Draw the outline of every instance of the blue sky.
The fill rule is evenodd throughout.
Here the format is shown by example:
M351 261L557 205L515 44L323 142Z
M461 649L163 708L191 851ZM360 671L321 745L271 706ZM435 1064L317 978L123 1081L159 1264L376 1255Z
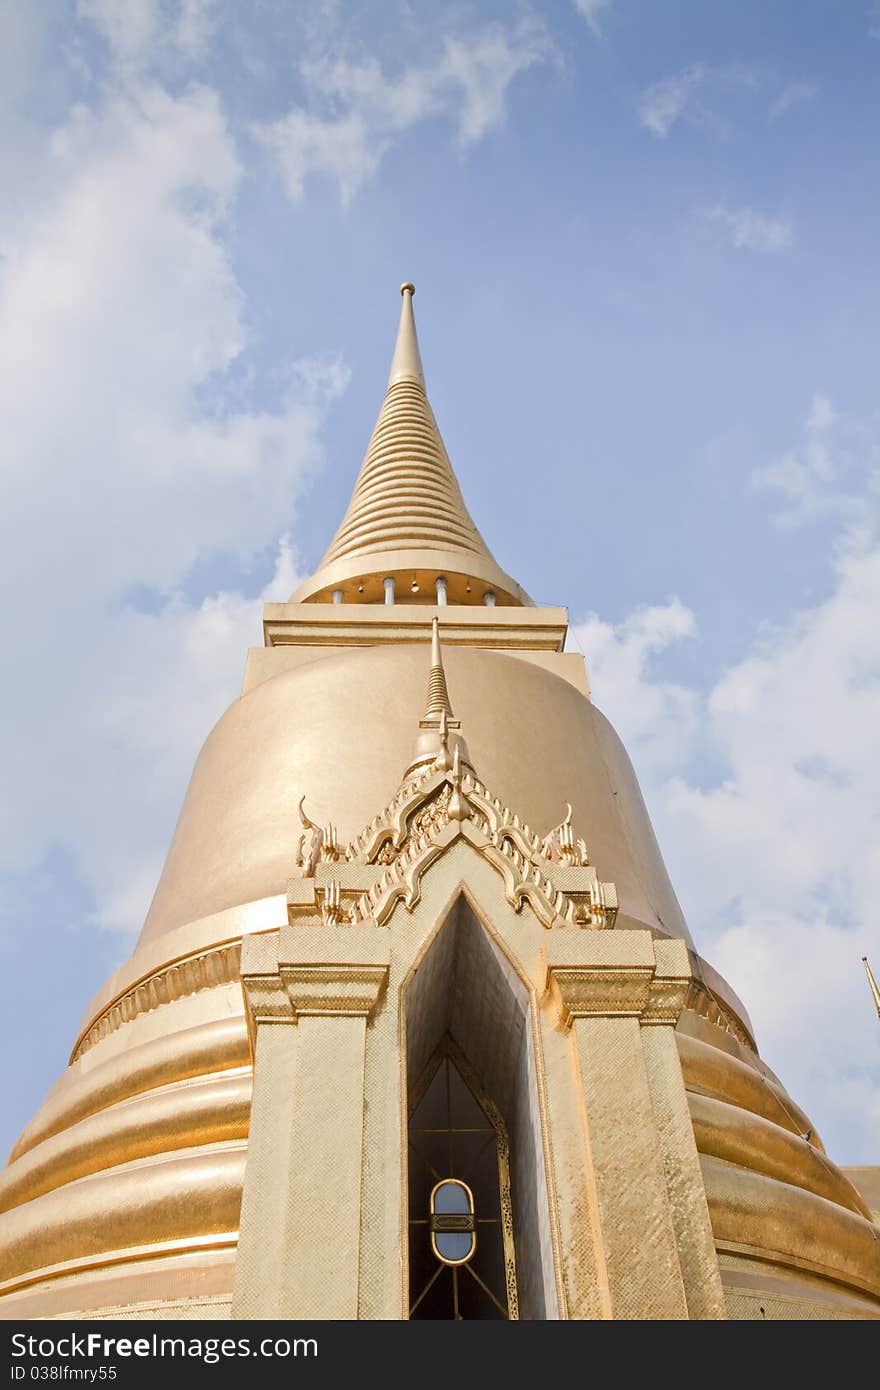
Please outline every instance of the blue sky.
M9 0L0 6L0 400L4 502L0 521L6 628L0 833L0 959L7 985L2 1024L10 1069L1 1140L7 1147L62 1067L88 996L130 952L164 857L195 754L210 726L235 695L265 597L284 598L321 555L344 507L382 396L403 279L411 279L431 399L472 512L500 562L540 602L567 604L600 704L632 753L674 882L702 950L747 1000L765 1053L841 1162L880 1162L879 1038L859 959L867 951L880 967L878 809L880 672L878 164L880 10L870 4L571 0L545 4L233 4L231 0ZM48 968L37 985L12 974L35 954Z

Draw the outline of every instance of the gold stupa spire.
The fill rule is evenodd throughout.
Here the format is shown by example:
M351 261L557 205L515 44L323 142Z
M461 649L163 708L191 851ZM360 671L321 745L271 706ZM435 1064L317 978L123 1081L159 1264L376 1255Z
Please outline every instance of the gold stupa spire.
M315 574L293 595L293 601L388 602L522 604L531 602L516 583L500 569L467 510L427 396L412 306L414 286L407 282L401 286L401 315L386 393L347 511Z
M862 959L875 1006L880 1017L880 989L873 975L867 956L863 956Z

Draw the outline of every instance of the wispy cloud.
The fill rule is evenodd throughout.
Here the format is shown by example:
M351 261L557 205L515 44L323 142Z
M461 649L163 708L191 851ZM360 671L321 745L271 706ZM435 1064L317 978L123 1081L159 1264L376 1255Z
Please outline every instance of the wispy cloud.
M213 34L219 0L77 0L77 12L80 18L94 25L109 45L117 59L125 63L135 63L156 58L164 52L175 50L192 59L203 53Z
M686 117L703 125L723 129L724 122L719 113L737 96L749 97L751 105L766 113L769 120L776 120L794 107L813 98L818 89L813 83L786 80L777 72L754 65L738 63L720 66L697 62L646 87L639 96L637 107L640 121L657 139L665 139L676 125Z
M495 24L466 37L447 37L435 62L424 65L411 65L390 77L375 57L304 62L301 69L307 92L307 103L293 106L281 119L254 126L254 134L274 155L290 198L300 200L308 177L323 175L336 181L342 200L349 203L363 183L377 171L384 155L408 130L426 119L438 117L452 123L462 148L477 142L504 122L508 88L519 74L551 57L552 48L544 27L533 21L509 30Z
M751 481L756 489L775 495L779 507L772 520L782 528L800 527L818 521L835 523L854 536L872 533L878 524L878 500L880 496L880 435L875 424L851 419L835 411L829 398L818 391L812 399L799 442L752 472Z
M575 9L598 37L601 33L600 19L604 11L610 7L612 0L574 0Z
M576 629L576 643L586 655L589 670L599 677L596 695L601 707L616 719L619 711L625 710L627 747L641 768L649 765L653 774L679 769L689 758L698 715L698 699L694 691L672 682L660 682L653 678L654 659L684 640L693 639L697 633L695 614L676 597L665 603L638 608L615 626L592 613Z
M711 70L702 64L697 64L681 72L652 84L642 94L639 104L639 113L642 124L658 138L664 139L681 116L695 89L705 82Z
M777 253L786 249L791 245L793 237L792 226L788 219L763 213L751 207L732 208L719 204L704 210L702 215L706 220L719 226L726 238L733 247L761 254Z
M818 92L818 88L815 84L806 82L795 82L785 85L770 107L768 115L771 121L778 119L793 108L812 100Z

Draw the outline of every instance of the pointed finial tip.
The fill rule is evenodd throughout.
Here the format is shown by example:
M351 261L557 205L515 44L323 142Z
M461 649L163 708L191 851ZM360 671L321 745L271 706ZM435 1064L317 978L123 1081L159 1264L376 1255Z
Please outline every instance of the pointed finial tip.
M415 291L415 287L413 283L409 282L404 282L399 289L402 296L408 292L410 295L414 295Z

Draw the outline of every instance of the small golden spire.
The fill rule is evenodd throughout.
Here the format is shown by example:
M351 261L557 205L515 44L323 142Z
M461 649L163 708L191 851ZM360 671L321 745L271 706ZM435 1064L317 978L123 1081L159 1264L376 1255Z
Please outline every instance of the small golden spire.
M403 300L398 333L390 369L388 383L389 388L399 381L417 381L424 389L425 383L413 312L412 299L415 292L415 286L408 282L402 285L400 290Z
M435 616L432 620L432 652L428 683L427 706L425 716L426 722L445 713L448 722L453 719L453 711L450 703L442 657L439 634L439 619Z
M880 990L875 980L869 964L867 956L863 956L862 958L875 1006L879 1017L880 1017Z
M432 620L431 653L425 714L419 722L419 734L413 759L407 770L407 776L427 763L434 763L439 768L449 770L455 761L471 763L466 743L460 733L460 721L454 718L447 685L439 632L439 619L435 616Z

